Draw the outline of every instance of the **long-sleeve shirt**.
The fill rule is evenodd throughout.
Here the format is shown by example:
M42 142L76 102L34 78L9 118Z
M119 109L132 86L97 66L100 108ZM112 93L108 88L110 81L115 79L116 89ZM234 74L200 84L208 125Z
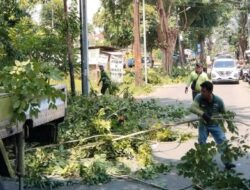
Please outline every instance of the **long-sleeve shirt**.
M208 81L209 81L207 74L204 72L201 73L199 77L198 74L194 71L192 71L188 78L187 83L186 82L187 87L189 87L191 83L195 80L197 80L196 83L195 87L195 91L200 92L201 88L200 86L203 82Z
M110 79L105 71L101 71L100 76L101 74L100 79L98 83L102 82L102 84L107 86L110 85L111 82Z
M213 94L212 101L210 102L206 101L202 96L201 94L198 94L195 98L192 104L191 103L190 111L193 113L199 115L197 116L202 116L203 113L206 113L211 116L218 116L221 114L225 113L225 108L223 100L219 97ZM219 123L215 120L213 120L211 124L217 124ZM201 119L200 122L204 123L203 119L202 121Z

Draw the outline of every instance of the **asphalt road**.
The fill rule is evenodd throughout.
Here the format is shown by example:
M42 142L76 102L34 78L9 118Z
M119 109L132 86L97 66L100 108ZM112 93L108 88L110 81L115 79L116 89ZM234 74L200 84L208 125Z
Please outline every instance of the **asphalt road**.
M239 114L243 115L250 116L250 86L247 82L240 81L240 84L215 84L214 87L214 94L218 95L219 96L224 100L225 106L229 109L234 111ZM144 98L148 99L153 98L158 99L161 103L170 104L175 104L178 102L180 102L186 106L190 105L192 101L191 89L186 95L184 92L185 88L185 84L177 84L175 85L170 85L162 87L157 88L154 92L148 95L144 96L140 96L140 98Z
M216 85L214 87L214 93L218 95L223 99L227 109L229 109L237 113L237 119L247 124L250 124L250 85L241 81L239 85L228 84ZM146 96L141 96L137 98L148 100L147 99L155 98L159 100L161 104L183 104L186 108L191 104L192 100L190 90L188 94L184 94L185 84L179 84L173 85L159 87L152 93ZM158 161L175 163L179 162L180 158L191 148L193 147L196 140L195 138L181 144L177 142L170 142L155 144L153 151L154 156ZM132 180L120 180L114 180L110 183L97 186L73 185L75 186L57 188L60 190L151 190L158 189ZM150 181L171 190L175 190L187 187L191 185L191 181L180 176L177 176L174 172L167 175L163 175L154 180ZM250 152L248 155L235 162L237 166L236 170L243 173L246 178L250 179ZM4 182L5 190L11 190L18 189L17 183ZM242 124L238 124L240 134L243 135L249 133L249 127ZM197 135L197 130L184 125L175 129L180 130L189 131L196 135ZM250 142L249 136L246 140ZM222 163L218 163L222 168ZM186 189L192 189L191 187Z
M236 119L242 122L250 125L250 86L247 82L240 81L240 84L214 84L214 93L222 98L224 102L226 109L230 110L236 113ZM190 106L192 100L191 89L186 95L184 92L185 84L175 84L177 85L172 85L158 88L152 93L146 96L139 98L149 99L154 98L161 102L161 104L175 104L179 103L186 107ZM247 127L239 123L238 124L239 130L245 132Z
M226 109L230 110L236 113L236 120L238 121L237 126L239 130L239 134L243 136L250 134L250 85L240 80L240 84L218 84L214 85L214 94L220 96L224 101ZM158 99L161 104L174 104L181 103L184 107L189 107L192 102L192 97L190 89L188 94L184 94L185 84L179 84L175 85L167 86L158 88L152 93L146 96L139 98L149 99L153 98ZM194 143L197 139L193 139L185 143L184 143L177 147L176 142L160 143L154 151L154 155L162 161L167 160L171 162L178 162L181 157L191 148L192 148ZM236 166L236 171L242 172L247 179L250 179L250 151L245 157L235 161ZM195 135L197 135L197 130L191 129L187 126L182 126L179 130L191 131ZM249 146L250 144L250 136L244 139ZM231 135L230 133L227 133L227 138L229 139ZM217 164L220 164L222 168L223 166L221 162Z

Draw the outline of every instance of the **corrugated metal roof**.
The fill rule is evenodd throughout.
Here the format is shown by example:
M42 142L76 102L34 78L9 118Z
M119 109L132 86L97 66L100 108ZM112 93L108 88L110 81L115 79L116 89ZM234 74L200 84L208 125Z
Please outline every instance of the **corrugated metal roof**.
M87 49L100 49L102 51L119 51L119 49L114 47L106 46L91 46Z

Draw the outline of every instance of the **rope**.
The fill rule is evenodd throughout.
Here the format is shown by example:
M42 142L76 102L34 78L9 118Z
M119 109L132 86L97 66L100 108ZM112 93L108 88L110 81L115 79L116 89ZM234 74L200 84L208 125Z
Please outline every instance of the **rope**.
M250 124L248 124L240 120L236 119L228 119L221 117L212 117L212 119L222 120L234 122L242 124L248 127L250 127Z
M111 134L103 135L96 135L82 139L63 142L57 144L47 145L28 149L24 152L28 152L36 150L37 148L41 148L43 149L55 147L66 144L70 144L74 143L83 142L94 138L101 137L105 137L109 136L118 137L111 140L113 141L113 142L128 138L130 138L143 134L159 130L173 126L179 125L195 121L199 120L197 119L188 119L190 120L182 121L177 123L165 124L163 126L158 128L150 129L134 133L127 135L121 136L123 135L115 135ZM101 142L90 143L82 147L84 149L92 148L98 146L102 145L106 143L105 141L101 141Z
M93 136L78 140L74 140L65 142L63 142L56 144L43 146L38 148L43 148L43 149L48 148L59 146L65 144L69 144L74 143L83 142L90 139L100 137L105 137L109 136L118 137L111 140L114 142L128 138L131 138L140 135L156 131L174 126L182 125L182 124L195 122L200 120L200 118L196 117L198 118L187 119L189 120L179 121L180 122L166 124L166 123L161 127L150 129L126 135L115 135L111 134L101 135L97 135ZM84 149L92 148L98 146L102 145L106 143L105 141L102 141L98 142L90 143L82 147ZM214 117L211 119L224 120L230 121L234 121L236 120L232 120L226 119L222 117ZM26 152L32 151L36 149L38 149L36 148L30 148L32 149L27 149ZM235 122L240 122L245 125L248 126L250 126L250 125L238 120ZM180 146L180 142L177 146L178 147Z
M30 148L25 150L25 152L28 152L36 150L37 148L41 148L43 149L55 147L66 144L70 144L75 143L82 142L95 138L102 137L113 136L117 137L115 136L121 136L119 135L114 135L111 134L107 135L96 135L82 139L76 140L74 140L63 142L56 144L47 145L38 147Z
M112 139L112 141L118 141L123 139L130 138L140 135L170 127L175 126L182 125L182 124L194 122L199 120L201 119L197 117L197 118L190 119L173 123L164 124L162 127L150 129L134 133L122 136L120 135L111 135L113 134L105 135L97 135L78 140L74 140L60 143L51 145L47 145L39 148L49 148L59 146L63 144L68 144L82 142L86 141L90 139L101 137L111 136L117 138ZM137 181L143 184L156 188L163 190L171 190L164 187L159 186L153 183L149 183L145 181L135 178L131 176L115 176L113 177L117 177L125 179L125 178ZM107 143L105 141L101 141L101 142L90 143L82 147L84 149L90 148L93 147ZM198 185L194 184L195 185L190 185L180 189L178 190L186 190L192 187L193 187L199 190L206 190ZM250 125L238 120L234 120L226 119L222 117L214 117L211 119L218 119L230 121L233 121L241 123L247 126L250 126ZM32 149L27 149L26 152L32 151L38 148L30 148ZM176 148L180 146L181 142L180 140L180 142ZM120 108L122 109L117 111L118 112L125 108ZM111 115L116 114L114 113L107 117L111 117Z

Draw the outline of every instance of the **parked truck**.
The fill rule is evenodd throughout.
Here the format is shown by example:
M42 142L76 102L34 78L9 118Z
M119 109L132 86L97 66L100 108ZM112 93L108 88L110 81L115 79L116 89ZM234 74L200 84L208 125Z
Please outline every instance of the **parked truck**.
M10 94L6 93L0 89L0 176L12 177L21 171L23 162L24 150L22 150L23 145L22 144L24 139L27 141L34 141L46 143L52 143L56 141L58 129L57 128L57 124L63 120L65 116L67 104L66 99L57 98L55 102L56 109L49 109L49 103L48 99L43 99L40 101L39 112L37 117L31 117L27 111L26 114L26 120L22 122L12 121L13 115L12 104ZM14 171L11 166L5 146L6 142L12 142L13 137L14 138L16 153L17 162L16 163L20 165L16 167L18 171ZM66 85L55 85L54 87L59 90L66 95Z

